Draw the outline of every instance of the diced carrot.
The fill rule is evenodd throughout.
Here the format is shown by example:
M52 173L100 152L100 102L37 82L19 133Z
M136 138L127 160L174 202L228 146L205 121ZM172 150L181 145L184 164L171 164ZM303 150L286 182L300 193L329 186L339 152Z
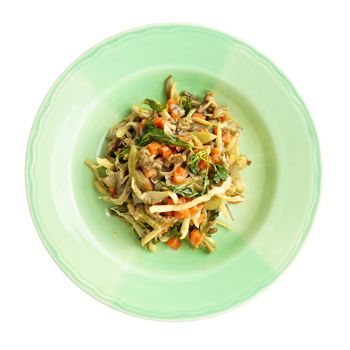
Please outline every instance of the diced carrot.
M178 104L178 101L174 99L169 99L167 103L169 108L170 108L171 105L175 105Z
M213 148L210 153L211 156L215 156L220 155L220 150L217 148Z
M191 116L198 118L203 119L205 120L206 118L203 114L196 112Z
M211 158L212 156L212 161L216 164L220 163L220 150L217 148L213 148L210 154Z
M177 218L189 218L191 215L190 210L188 209L180 211L174 211L174 216Z
M174 238L170 238L166 243L170 248L171 246L171 248L176 250L176 249L180 248L181 244L182 246L182 241L177 237L172 237Z
M151 183L147 183L143 186L143 190L146 191L150 191L154 188L153 187Z
M198 247L202 241L203 240L203 236L200 232L199 230L195 229L190 232L190 239L191 245L195 246L193 247Z
M147 169L149 170L144 170L144 173L147 178L149 178L155 176L157 173L158 172L154 169Z
M110 186L109 188L109 192L110 192L112 197L114 197L116 193L117 189L115 186Z
M217 134L218 128L217 127L213 127L213 132L216 136Z
M160 150L160 154L161 154L163 158L168 158L172 153L171 149L167 146L161 146L159 150Z
M198 164L198 166L200 170L204 170L208 168L208 162L204 161L205 160L200 160Z
M167 204L172 205L174 204L174 202L172 198L167 198Z
M174 172L173 175L173 179L172 179L175 184L179 184L183 182L186 177L186 173L185 169L181 167L177 167Z
M202 210L203 206L204 205L198 205L190 208L189 209L191 216L194 216L195 215Z
M223 131L222 134L222 140L224 144L228 144L230 141L232 137L232 135L227 131Z
M147 147L151 154L153 155L157 155L160 147L162 146L157 142L153 142L149 144L148 143Z
M152 120L154 121L152 121L154 125L158 128L163 129L164 127L165 122L162 118L156 117L156 118Z

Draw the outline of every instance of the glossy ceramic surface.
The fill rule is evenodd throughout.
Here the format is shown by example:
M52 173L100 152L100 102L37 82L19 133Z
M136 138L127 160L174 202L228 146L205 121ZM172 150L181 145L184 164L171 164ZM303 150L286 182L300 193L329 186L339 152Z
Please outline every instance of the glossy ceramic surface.
M28 144L26 167L27 195L34 223L44 244L58 265L81 288L104 303L131 314L149 318L175 320L200 318L221 312L248 299L274 280L291 261L300 247L311 225L320 192L320 164L317 138L308 112L292 86L273 64L249 46L225 34L205 28L183 25L160 25L137 29L117 35L99 44L77 59L57 80L44 100L35 120ZM178 251L171 250L166 245L160 246L156 254L143 250L127 225L118 219L105 214L106 203L100 200L92 185L92 174L84 164L84 159L92 159L100 153L106 131L128 113L130 106L146 98L164 100L163 83L168 74L173 74L180 88L202 95L207 90L215 91L218 103L227 105L243 126L241 150L252 160L252 165L243 173L246 184L246 202L230 208L236 221L230 224L231 230L222 229L215 236L217 251L212 255L184 246Z

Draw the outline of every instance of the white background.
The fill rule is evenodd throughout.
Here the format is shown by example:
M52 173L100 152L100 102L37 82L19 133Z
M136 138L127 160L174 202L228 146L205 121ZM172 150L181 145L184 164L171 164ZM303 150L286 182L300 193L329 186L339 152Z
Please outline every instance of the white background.
M0 349L7 349L145 349L350 349L350 344L350 204L350 174L349 170L350 132L350 12L346 6L347 1L201 1L94 1L0 1L0 139L2 155L1 165L0 304ZM37 110L48 89L60 73L79 55L100 41L122 30L155 22L184 22L201 24L222 30L248 42L272 60L291 80L303 98L310 111L317 129L321 145L323 169L322 194L317 216L309 236L299 254L287 271L269 288L252 300L236 309L210 319L183 323L148 321L123 314L96 301L76 287L61 271L49 256L38 237L30 218L25 196L24 173L25 148L30 128Z

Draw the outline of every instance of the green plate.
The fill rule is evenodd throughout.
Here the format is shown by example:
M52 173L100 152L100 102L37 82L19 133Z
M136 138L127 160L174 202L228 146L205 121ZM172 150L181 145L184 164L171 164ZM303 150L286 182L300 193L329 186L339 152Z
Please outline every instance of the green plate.
M175 320L196 319L219 313L248 299L276 279L295 256L307 234L314 216L320 190L320 160L318 142L312 122L306 108L293 87L274 65L251 47L227 35L207 28L185 25L156 25L125 32L104 41L85 53L66 69L54 84L40 107L29 138L26 163L27 196L34 223L45 246L60 268L82 289L104 303L127 313L152 319ZM243 173L246 184L246 202L230 208L236 221L230 224L230 230L221 229L215 236L217 252L210 254L184 246L178 252L161 245L155 254L143 250L128 226L115 217L106 217L106 203L100 200L92 185L92 173L83 163L86 158L92 159L100 153L106 131L128 113L130 106L146 97L163 100L163 82L169 74L173 74L180 88L202 95L207 90L214 90L219 104L227 105L243 126L241 150L252 160L252 165Z

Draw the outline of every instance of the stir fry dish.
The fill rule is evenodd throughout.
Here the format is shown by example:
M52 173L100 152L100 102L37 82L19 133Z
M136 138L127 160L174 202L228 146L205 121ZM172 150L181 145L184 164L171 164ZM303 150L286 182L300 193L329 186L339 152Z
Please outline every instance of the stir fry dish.
M216 225L226 225L218 220L219 214L232 219L228 204L237 204L244 201L244 184L240 173L251 163L246 156L239 153L239 137L242 129L237 121L229 112L227 107L219 106L215 100L213 92L208 91L201 99L186 91L179 93L171 75L166 79L165 86L167 101L163 103L146 98L140 105L132 105L130 113L123 121L111 128L107 137L107 145L103 157L97 157L96 162L85 161L94 173L94 184L103 199L111 205L109 212L119 217L132 226L134 232L142 247L154 252L159 243L164 243L173 249L179 249L185 241L195 249L202 248L210 252L216 251L215 243L213 238L217 231Z

